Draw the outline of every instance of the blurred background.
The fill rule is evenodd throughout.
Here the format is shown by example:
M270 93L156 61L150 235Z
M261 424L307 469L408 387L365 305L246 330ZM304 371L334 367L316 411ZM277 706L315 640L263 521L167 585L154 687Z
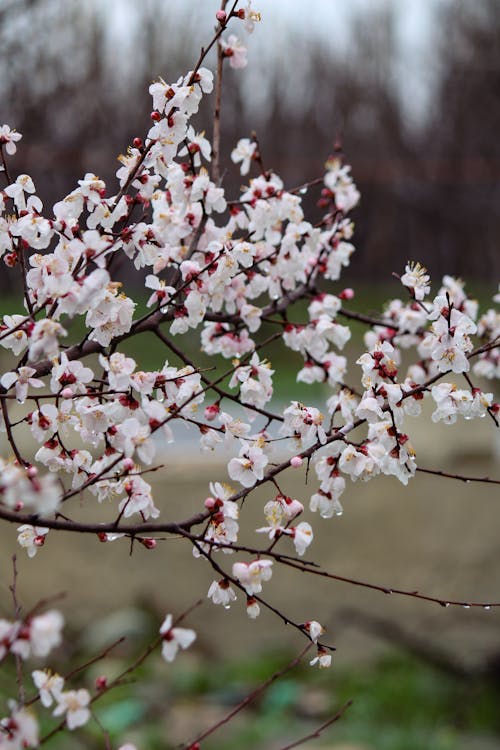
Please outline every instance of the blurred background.
M265 161L292 187L320 175L327 156L340 141L363 197L355 212L357 253L349 273L368 293L370 308L401 292L390 276L412 258L425 262L434 277L447 273L472 279L481 297L494 293L499 275L500 183L500 9L498 0L253 0L264 20L247 42L249 68L226 72L223 100L223 157L230 197L237 197L242 178L228 157L235 141L256 129ZM435 606L281 572L267 585L271 599L299 619L305 611L325 624L338 649L332 672L316 675L308 671L279 682L248 717L204 748L275 748L319 724L345 698L356 700L350 714L317 747L345 750L497 750L499 741L500 645L497 613ZM87 170L113 183L117 155L150 127L148 83L160 75L170 82L193 67L200 46L211 37L216 0L0 0L0 120L24 133L12 170L31 174L47 206L67 193ZM319 523L312 556L330 571L386 585L475 600L500 599L500 565L497 540L500 511L496 487L449 482L419 475L404 490L394 478L347 486L344 517ZM55 535L31 562L19 550L20 592L28 607L50 592L65 590L70 643L53 666L63 671L97 652L125 630L129 644L96 670L114 673L153 635L166 611L180 612L208 588L213 576L178 540L169 540L152 553L137 545L130 557L128 544L100 545L92 539ZM206 602L188 621L201 632L196 648L173 668L146 667L143 686L126 688L98 714L113 738L127 734L141 749L166 750L210 723L302 647L299 639L285 630L277 644L278 623L264 613L258 623L248 623L241 601L228 613ZM498 445L490 419L450 428L415 422L408 427L421 465L477 475L498 475ZM159 457L167 466L154 487L164 520L178 519L198 510L211 481L226 477L224 457L205 459L187 442ZM9 616L9 559L16 548L14 528L1 529L2 616ZM252 530L263 523L264 491L245 507L248 544L257 543ZM314 486L296 473L283 488L306 503ZM165 355L150 341L136 354L142 366L154 368ZM72 737L72 748L102 747L102 734ZM213 100L208 96L195 126L209 131ZM284 376L281 398L310 398ZM347 357L355 359L362 351L361 328L355 326ZM11 279L0 275L0 289L11 291ZM290 354L276 356L284 373ZM0 312L12 312L4 295ZM82 518L96 510L81 508Z

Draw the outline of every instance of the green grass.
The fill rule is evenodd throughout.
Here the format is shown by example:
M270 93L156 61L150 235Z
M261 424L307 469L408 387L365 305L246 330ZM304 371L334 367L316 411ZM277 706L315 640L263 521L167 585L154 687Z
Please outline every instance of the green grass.
M332 715L348 700L354 701L340 720L324 732L314 744L317 749L343 747L362 750L472 750L476 748L494 748L500 744L499 686L485 680L453 678L402 652L395 652L369 665L317 671L304 663L273 684L253 703L202 743L203 750L262 750L278 748L312 732ZM114 690L95 705L95 714L109 733L113 748L126 740L136 743L141 750L172 750L226 715L251 691L290 659L290 654L276 653L264 655L249 654L237 661L213 663L209 660L202 661L190 654L181 654L171 666L154 656L136 672L134 681ZM71 735L71 748L102 748L102 731L94 721ZM74 687L91 686L96 674L114 673L127 664L123 656L90 668L87 675L79 674ZM0 683L1 692L6 698L15 682L14 668L11 664ZM37 704L36 709L45 733L55 725L50 713ZM68 735L61 732L47 745L57 750L68 747Z

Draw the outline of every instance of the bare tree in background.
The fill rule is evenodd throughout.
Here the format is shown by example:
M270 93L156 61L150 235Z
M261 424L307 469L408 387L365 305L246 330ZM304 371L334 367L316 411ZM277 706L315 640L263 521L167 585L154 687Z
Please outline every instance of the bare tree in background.
M322 167L317 154L329 155L338 139L347 153L364 198L355 218L363 261L357 275L389 277L403 256L421 258L435 275L449 269L457 275L477 273L476 252L484 254L484 268L498 274L500 145L500 103L496 95L500 88L500 21L495 0L444 5L437 20L447 32L439 56L439 86L425 127L408 129L398 81L394 5L374 9L355 20L347 55L337 49L334 29L329 43L286 28L276 44L276 65L266 70L266 91L252 90L252 80L228 75L233 92L224 105L231 108L222 133L223 154L227 156L246 122L257 122L261 149L289 186L318 175ZM138 11L132 2L121 0L114 38L104 31L105 10L99 2L85 6L75 0L7 0L0 4L0 46L2 119L25 134L25 146L16 164L19 172L27 171L27 162L48 204L73 188L72 175L96 169L91 156L100 150L109 171L100 176L109 180L117 166L114 158L141 129L149 114L147 83L161 74L171 79L190 66L187 41L196 38L196 14L176 13L177 4L146 0ZM294 64L294 90L283 90L286 67ZM240 184L235 170L233 185L236 195Z

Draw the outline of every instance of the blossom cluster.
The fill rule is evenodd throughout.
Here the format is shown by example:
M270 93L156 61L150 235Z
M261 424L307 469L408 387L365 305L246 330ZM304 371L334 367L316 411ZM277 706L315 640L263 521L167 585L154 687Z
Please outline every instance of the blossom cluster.
M75 189L46 212L30 175L3 172L6 185L0 193L0 257L9 273L22 275L25 305L2 317L0 341L9 363L0 380L0 426L12 455L0 457L0 516L20 522L18 540L31 558L43 546L51 528L89 531L105 542L127 539L153 550L157 545L153 524L168 508L168 499L155 498L148 476L160 454L170 458L187 428L202 451L223 456L227 475L212 483L187 522L162 525L162 534L180 534L218 575L208 587L208 598L227 609L243 593L248 616L255 619L267 602L264 590L278 569L275 548L299 560L314 542L314 513L326 520L340 515L347 482L391 475L406 485L419 469L407 419L421 415L426 400L432 403L434 422L489 416L498 424L499 405L477 380L500 377L500 314L495 307L481 313L462 282L447 275L433 297L430 275L419 263L409 262L401 279L403 299L390 300L380 318L358 314L345 305L355 296L340 280L354 253L352 212L360 195L340 152L327 159L322 179L288 190L277 173L263 168L256 136L241 138L230 153L245 182L238 198L229 198L211 162L219 156L195 121L202 98L214 90L214 74L201 63L172 84L160 79L151 84L152 122L145 138L136 138L120 160L115 189L90 172L77 181ZM60 642L61 617L52 611L19 624L0 620L0 656L45 656ZM89 721L91 696L85 689L64 691L64 678L39 669L32 674L42 702L73 729ZM239 538L245 498L260 484L269 491L262 509L266 524L254 530L268 545L243 545ZM276 398L280 383L278 341L299 383L322 386L322 403ZM317 481L309 498L290 498L279 489L278 474L311 461ZM169 614L160 629L163 657L169 662L196 639L193 630L177 627ZM220 59L239 69L246 63L246 48L235 35L221 36L231 18L220 10L217 36ZM154 369L143 371L125 342L145 333L156 338L161 353ZM105 505L110 519L89 530L75 524L71 500ZM38 739L30 714L15 704L9 726L25 727L7 747L36 746ZM316 619L295 626L319 649L311 663L327 668L331 661L330 649L319 641L325 630ZM349 370L352 319L366 324L363 347ZM1 154L12 157L22 136L5 124L0 130ZM250 32L260 17L250 6L232 14ZM320 221L310 216L305 197L319 184ZM221 552L239 557L228 569L223 567ZM203 355L191 357L193 339ZM141 273L126 276L124 266ZM147 312L138 313L143 298Z

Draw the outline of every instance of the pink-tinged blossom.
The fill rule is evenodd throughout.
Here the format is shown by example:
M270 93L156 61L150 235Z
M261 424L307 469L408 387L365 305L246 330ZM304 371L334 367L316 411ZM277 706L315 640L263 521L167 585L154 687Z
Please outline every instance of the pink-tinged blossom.
M260 607L258 601L252 596L248 596L247 599L246 609L247 615L250 619L256 619L260 614Z
M17 528L18 534L17 540L20 546L26 549L28 555L31 559L37 554L38 549L44 545L46 536L49 532L49 528L34 526L28 524L24 524Z
M454 308L450 310L444 308L445 315L441 314L432 324L430 332L422 343L422 347L428 347L432 359L436 364L439 372L446 372L451 371L456 373L467 372L471 368L466 354L472 351L473 345L469 337L477 331L476 324L466 315Z
M68 292L57 300L57 310L54 317L58 318L63 313L72 317L76 315L86 313L92 305L93 305L105 295L106 289L110 282L110 278L108 272L98 267L82 280L73 282Z
M67 386L70 386L73 393L86 393L87 390L86 385L92 381L94 374L91 368L85 366L78 360L70 361L63 351L60 356L60 362L53 367L51 373L50 388L53 393L58 393Z
M62 325L51 319L47 318L36 321L32 329L29 341L29 361L36 362L45 359L53 360L59 358L59 338L67 336L67 332Z
M229 545L233 542L237 541L239 529L238 519L239 515L239 507L237 503L229 499L234 494L234 490L228 485L217 482L210 482L210 489L211 495L205 499L205 508L212 513L204 539L208 542L212 541L223 545L222 550L226 553L231 552ZM205 551L216 550L218 545L201 543L201 548ZM200 550L194 545L193 554L196 558L201 554Z
M5 144L5 149L7 154L11 155L15 154L17 150L16 143L22 138L22 134L18 132L14 129L12 129L7 125L5 124L0 127L0 146Z
M125 519L136 513L140 513L143 519L156 518L160 515L160 511L154 504L151 487L141 476L130 476L124 484L123 487L127 494L122 500L119 505L119 511Z
M232 68L237 69L246 67L247 63L247 49L235 35L229 35L227 41L223 39L220 40L220 45L223 51L225 57L229 58L229 63Z
M213 604L222 604L225 609L229 609L231 602L236 600L237 598L235 593L226 579L223 579L219 581L213 581L208 590L207 597L212 599Z
M44 707L50 707L54 701L57 701L64 687L64 678L57 673L53 673L49 670L36 670L32 672L32 678L35 685L39 692L41 702Z
M51 222L41 216L37 213L42 207L35 196L30 196L27 202L27 213L23 215L13 223L10 229L11 235L20 238L31 247L34 249L44 249L48 247L54 235L54 231Z
M250 365L237 366L233 374L229 384L230 388L235 388L239 385L241 401L246 404L263 408L267 402L271 399L273 392L272 376L275 371L271 369L271 365L265 360L260 361L257 353L254 353L250 361Z
M226 358L239 358L251 351L255 348L255 344L250 338L247 330L243 329L237 332L231 330L228 324L210 323L205 323L201 336L202 347L205 352L210 355L219 353Z
M44 657L48 655L52 649L60 645L62 638L61 632L64 624L64 619L62 614L56 610L50 610L43 614L35 617L30 621L30 642L32 654L37 657Z
M174 287L166 285L166 283L155 275L151 274L146 276L145 285L146 287L153 290L153 294L149 298L147 302L147 306L150 307L155 304L158 304L161 308L168 305L170 301L170 297L175 293Z
M0 618L0 661L4 659L7 654L12 650L12 645L15 643L20 630L20 623L14 623ZM27 647L25 659L29 652L29 645L27 640L25 637L24 641Z
M345 480L341 477L336 477L343 482L342 491L337 491L337 493L331 490L320 488L317 493L313 494L310 499L310 510L313 512L319 511L321 517L326 519L334 516L341 516L343 513L343 508L339 500L339 497L342 493L345 486Z
M317 651L317 655L309 662L311 667L317 665L321 668L329 668L331 665L332 657L328 650L323 647L319 646Z
M268 526L256 530L259 532L269 533L270 538L274 538L277 534L283 533L288 523L303 512L304 507L299 501L282 495L277 495L275 499L267 502L264 508L264 513Z
M134 359L119 352L114 352L109 358L99 355L99 361L101 365L107 371L110 390L125 391L129 388L131 382L130 378L136 367L136 363Z
M81 689L62 692L55 696L57 705L53 712L53 716L60 716L65 715L66 725L70 731L86 724L91 716L89 708L91 697L89 691L81 687Z
M5 315L3 318L3 323L0 327L0 333L2 337L0 340L0 345L6 349L10 349L15 356L20 355L28 345L28 337L26 332L23 327L23 323L28 321L24 315ZM8 331L13 331L9 335Z
M338 393L331 396L327 401L328 413L332 415L339 411L345 423L354 421L354 414L358 404L358 397L347 388L343 387Z
M213 210L218 213L225 211L227 204L224 195L224 189L218 187L210 180L205 168L201 168L199 173L193 180L191 192L191 201L203 201L203 205L207 214L211 214Z
M60 504L62 492L59 480L53 473L37 476L27 477L25 472L20 469L18 473L8 469L3 471L0 481L0 487L3 491L2 501L7 507L17 508L21 497L25 508L43 516L48 515L56 511Z
M31 377L36 373L36 369L26 366L22 367L19 367L17 371L11 371L7 372L1 377L0 382L3 387L8 391L15 383L15 388L16 398L19 403L24 403L27 397L29 386L36 388L41 388L44 384L40 379Z
M4 193L12 199L18 211L25 211L27 208L25 193L30 194L35 194L35 187L32 178L26 174L22 174L17 177L15 182L4 188Z
M196 639L196 634L194 630L190 629L176 627L172 627L173 618L171 614L168 614L165 619L160 629L160 633L162 637L162 656L168 662L173 662L179 649L186 650Z
M441 298L440 303L441 308L447 303L448 298L453 307L466 315L473 320L476 320L479 306L477 301L468 297L465 291L465 283L461 279L455 278L449 275L444 275L442 281L442 286L438 292L438 296L436 300Z
M308 307L309 319L314 320L318 318L322 315L327 315L330 319L334 319L341 307L341 300L337 297L331 294L326 294L324 293L317 296Z
M308 634L310 638L313 643L317 644L319 637L326 632L325 628L317 621L307 621L302 627Z
M325 165L326 171L324 182L327 188L333 193L336 205L338 209L346 213L356 206L360 198L360 194L353 182L350 172L350 166L345 165L343 166L341 160L337 158L332 158Z
M254 333L261 328L261 321L262 309L254 305L246 303L240 306L239 311L240 316L246 326L251 333Z
M245 241L237 242L233 245L231 252L232 257L236 260L239 265L244 268L248 268L253 265L257 251L255 244Z
M303 556L305 552L313 540L313 531L311 525L306 522L301 522L295 527L291 527L285 531L292 537L292 538L296 551L299 556Z
M30 708L19 708L14 701L9 701L10 716L0 720L0 747L3 750L23 750L27 748L34 748L39 746L39 728L37 720L32 712Z
M246 32L250 34L254 31L255 24L261 21L261 13L252 9L252 2L253 1L249 0L244 10L244 27Z
M373 470L374 462L366 453L359 451L352 445L347 445L340 456L338 466L341 471L349 475L353 481L366 474L366 473L370 474Z
M308 407L294 400L290 406L286 408L283 414L284 418L284 422L280 430L281 434L295 438L300 448L306 448L318 441L323 445L326 441L326 435L323 426L324 415L314 407Z
M432 422L443 421L448 424L455 423L459 415L468 420L478 417L480 418L486 416L488 409L491 409L493 405L493 393L484 394L480 389L473 389L473 391L458 389L455 384L444 383L440 383L432 387L431 392L432 397L435 402L437 407L432 416Z
M80 187L79 191L90 206L99 204L102 200L102 196L105 191L106 187L105 183L92 173L86 173L84 179L77 182Z
M362 382L363 386L367 390L383 382L392 382L397 375L398 371L397 362L397 352L392 345L387 341L377 341L369 352L365 353L355 362L361 366L363 371Z
M69 401L62 401L59 410L53 403L46 403L42 404L39 410L32 412L29 421L31 432L34 438L39 442L44 442L53 436L54 433L61 429L66 425L72 424L77 420L70 414L73 404Z
M358 419L366 420L370 423L375 422L383 418L384 414L381 407L384 405L384 400L380 397L376 397L372 395L373 391L371 390L365 393L356 410L355 414Z
M214 75L210 69L203 67L198 68L195 78L196 85L201 89L202 93L209 94L213 91L214 83ZM193 71L189 71L185 78L186 81L190 80L193 73Z
M196 133L191 125L190 125L187 130L186 140L188 141L188 145L180 150L178 156L184 156L190 154L195 167L201 167L201 156L207 161L211 161L211 143L204 137L206 132Z
M234 164L241 162L240 172L242 176L249 174L251 162L257 150L257 143L247 138L243 138L238 141L237 145L230 155Z
M104 294L88 312L86 318L86 324L88 328L92 329L89 338L96 341L103 346L108 346L113 338L120 336L128 332L132 325L132 320L135 307L135 303L123 294L118 293L119 284L113 282L108 285Z
M404 286L408 287L416 300L421 301L430 293L430 278L427 273L427 269L418 262L409 262L406 266L405 273L401 278L401 282Z
M61 297L67 294L70 290L73 284L69 259L62 254L57 252L44 255L37 253L30 257L29 262L32 267L28 272L26 278L27 284L31 291L33 299L39 303Z
M231 479L239 482L246 487L252 487L258 480L262 480L264 476L264 468L268 463L268 459L261 448L256 444L250 445L244 442L239 452L239 457L231 459L228 464L228 472Z
M232 569L233 577L239 581L249 596L262 592L262 583L270 580L272 576L272 569L273 561L263 559L254 561L250 563L234 563Z

